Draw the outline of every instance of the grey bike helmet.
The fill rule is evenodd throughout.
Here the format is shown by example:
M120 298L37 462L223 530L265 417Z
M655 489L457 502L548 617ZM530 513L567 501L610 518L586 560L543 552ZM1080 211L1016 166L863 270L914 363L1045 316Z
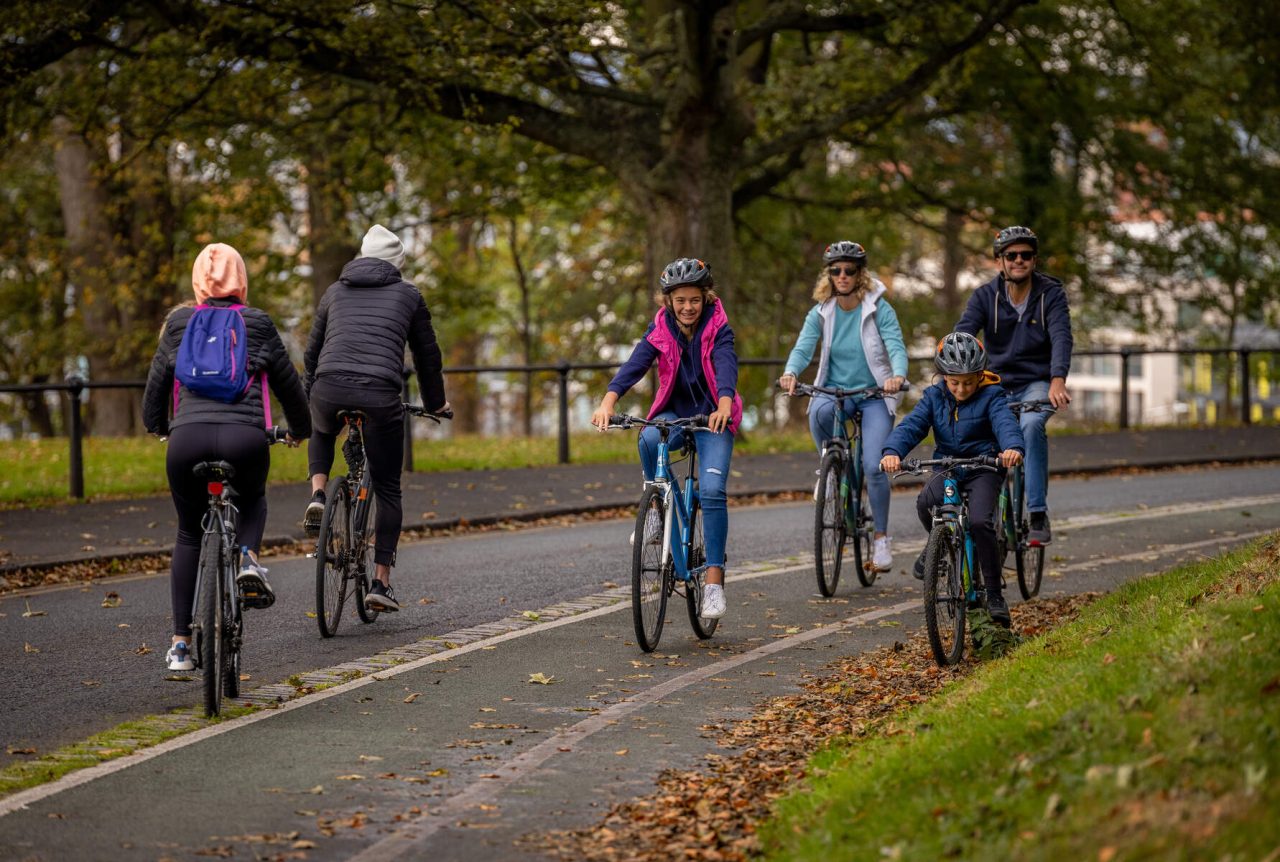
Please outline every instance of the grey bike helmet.
M660 277L660 285L663 293L667 294L680 286L710 286L712 279L710 265L698 259L686 258L680 258L668 264L664 269Z
M988 366L988 359L986 351L980 340L970 333L954 332L944 337L938 344L934 360L936 368L943 374L957 375L983 372Z
M850 241L837 241L827 246L823 255L824 264L829 264L842 260L849 260L860 265L865 265L867 258L865 248L858 243Z
M994 256L998 258L1008 246L1016 244L1029 244L1033 250L1038 252L1038 239L1035 233L1029 228L1015 225L1004 228L998 234L993 245Z

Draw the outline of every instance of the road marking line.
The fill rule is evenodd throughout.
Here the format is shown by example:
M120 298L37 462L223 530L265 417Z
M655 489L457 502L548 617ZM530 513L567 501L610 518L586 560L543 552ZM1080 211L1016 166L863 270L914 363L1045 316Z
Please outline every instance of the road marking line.
M412 851L423 849L422 844L449 822L474 806L493 800L512 783L526 777L560 752L560 748L571 748L600 730L612 727L620 719L642 707L653 704L678 691L739 666L816 639L841 632L852 627L921 608L921 600L914 599L872 611L858 614L838 623L816 628L769 643L750 651L677 676L626 700L621 701L582 721L549 737L496 769L497 778L479 779L458 793L451 795L443 805L420 816L350 859L354 862L382 862L397 859Z

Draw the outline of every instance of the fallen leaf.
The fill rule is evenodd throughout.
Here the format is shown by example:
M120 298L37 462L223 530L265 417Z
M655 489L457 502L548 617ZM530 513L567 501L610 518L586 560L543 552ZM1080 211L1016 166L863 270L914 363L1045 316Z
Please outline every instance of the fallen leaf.
M433 604L435 600L429 598L423 597L418 600L418 604L423 605L428 605Z
M323 785L316 785L308 790L307 793L313 795L321 795L324 793L324 789Z
M525 619L533 621L540 621L540 616L536 611L528 610L521 612L521 616Z
M449 769L441 767L426 773L430 777L441 777L449 775Z
M293 842L290 849L301 850L315 849L318 845L311 840L301 839Z
M496 712L496 708L488 707L483 707L479 708L480 713L481 712L487 713Z
M421 696L421 692L413 692L406 696L403 700L404 703L413 703L417 698Z
M106 594L101 603L101 607L106 608L115 608L121 606L122 602L122 598L118 593L111 591Z
M798 626L790 626L785 628L785 634L798 634L802 629Z
M1103 663L1105 665L1109 665L1116 661L1116 655L1108 653L1104 656Z
M164 677L164 681L185 682L190 682L193 678L190 676L173 674Z
M37 748L24 748L8 747L6 750L9 755L33 755L37 753Z
M33 611L30 606L29 599L25 601L26 610L22 613L22 617L26 618L37 617L46 615L46 611Z
M148 654L154 651L144 643L140 647L133 649L134 654L140 656Z
M549 676L542 673L541 671L530 675L528 682L545 685L549 685L556 681L554 675Z
M39 653L40 649L28 643L24 642L24 652L30 654Z
M354 774L341 775L336 777L336 780L351 781L365 780L365 776L361 774Z
M629 752L629 748L624 748L618 750L613 753L618 756L626 756Z
M359 760L363 762L375 762L382 761L384 758L380 756L362 754L358 756Z
M119 623L118 625L117 623L117 628L129 628L131 624L123 623Z
M82 684L88 687L95 687L101 685L100 681L94 680L82 680Z
M311 619L315 619L318 615L313 611L304 612L306 617Z
M1117 854L1117 848L1113 846L1104 846L1098 850L1098 862L1111 862Z

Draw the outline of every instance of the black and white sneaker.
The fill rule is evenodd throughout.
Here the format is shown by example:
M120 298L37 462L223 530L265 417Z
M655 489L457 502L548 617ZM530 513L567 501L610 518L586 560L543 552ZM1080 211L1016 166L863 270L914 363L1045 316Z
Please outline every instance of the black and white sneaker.
M194 669L194 663L186 641L176 641L167 652L165 658L167 671L190 671Z
M365 607L370 610L382 612L395 612L400 610L400 605L395 601L393 589L381 581L375 579L364 599Z
M926 550L922 550L913 565L912 574L918 580L923 581L925 574L925 564Z
M1028 543L1032 546L1045 546L1051 543L1052 535L1047 512L1030 512L1029 517Z
M246 608L261 609L269 608L275 602L275 595L266 578L267 569L254 561L247 555L243 555L240 569L236 576L236 585L239 591L242 603Z
M997 624L1007 628L1011 627L1011 615L1006 601L1001 593L988 590L986 597L987 609L993 621Z
M313 538L318 536L326 501L325 491L315 491L304 513L303 526L306 535Z

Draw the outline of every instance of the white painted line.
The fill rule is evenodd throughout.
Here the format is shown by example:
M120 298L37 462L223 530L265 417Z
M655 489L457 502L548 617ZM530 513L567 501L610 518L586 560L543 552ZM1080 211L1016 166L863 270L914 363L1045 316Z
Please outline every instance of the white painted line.
M858 614L836 624L816 628L769 643L750 651L674 677L631 698L615 704L552 736L497 768L496 778L477 780L433 810L429 811L350 859L354 862L386 862L426 849L422 846L440 829L475 806L490 802L511 784L528 776L563 749L570 749L598 731L614 725L618 720L639 709L657 702L678 691L739 666L810 641L843 631L847 628L918 609L921 600L910 600L873 611Z

